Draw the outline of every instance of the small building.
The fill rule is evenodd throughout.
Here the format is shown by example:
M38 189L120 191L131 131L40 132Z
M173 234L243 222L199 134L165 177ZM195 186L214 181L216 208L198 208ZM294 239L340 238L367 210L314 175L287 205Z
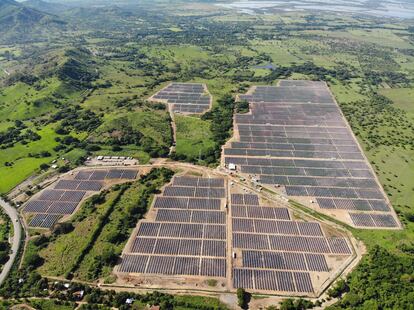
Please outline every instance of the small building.
M134 298L127 298L125 302L125 303L130 305L131 304L134 302Z
M230 170L235 171L236 169L236 165L233 163L229 163L228 167L229 169Z

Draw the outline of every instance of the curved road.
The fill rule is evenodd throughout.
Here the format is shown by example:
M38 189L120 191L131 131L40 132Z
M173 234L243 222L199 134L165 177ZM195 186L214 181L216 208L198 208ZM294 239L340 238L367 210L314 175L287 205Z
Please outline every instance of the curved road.
M13 207L0 198L0 205L10 218L13 224L14 232L12 244L10 257L8 261L4 266L0 274L0 284L1 286L8 275L15 260L18 252L21 240L22 229L18 215L17 210Z

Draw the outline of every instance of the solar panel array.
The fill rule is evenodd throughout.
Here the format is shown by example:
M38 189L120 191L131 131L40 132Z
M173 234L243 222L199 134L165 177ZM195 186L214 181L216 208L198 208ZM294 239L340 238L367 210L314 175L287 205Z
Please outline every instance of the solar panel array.
M172 83L166 87L152 97L153 99L166 102L172 105L173 112L192 113L203 113L209 109L211 101L211 96L205 93L205 89L203 84L191 83Z
M79 171L75 177L75 180L83 180L100 181L112 179L136 179L138 171L134 169L100 169L98 170L83 170Z
M346 239L338 237L326 237L319 223L313 222L293 221L287 209L261 206L257 195L245 194L231 194L232 245L233 250L241 251L241 263L232 269L233 287L269 291L278 291L304 293L310 293L314 292L311 275L325 273L331 270L328 263L327 256L333 255L338 256L348 256L352 253Z
M60 215L54 214L47 214L39 213L34 215L29 224L29 226L33 227L46 228L51 228L61 217Z
M250 102L251 113L235 115L237 141L232 142L224 150L225 164L236 164L242 173L256 176L263 185L283 185L288 196L315 197L320 209L338 209L365 212L380 212L389 213L388 217L393 217L387 200L369 165L363 155L339 108L325 83L308 81L281 81L279 86L257 86L249 95L241 95L240 98ZM354 225L369 227L379 227L368 221L353 221ZM399 227L398 222L389 220L387 227Z
M153 206L156 212L155 221L142 220L139 224L137 234L124 255L118 268L119 272L130 273L172 275L203 276L216 277L226 277L226 255L227 251L226 242L227 238L226 227L226 212L222 210L226 195L224 179L217 178L175 177L170 185L165 188L162 195L156 197Z
M101 169L97 170L81 170L75 175L74 179L62 179L57 182L52 189L46 189L37 197L29 201L24 208L24 212L29 213L33 213L36 215L28 225L34 227L50 228L64 215L68 215L72 214L84 197L87 192L96 192L101 190L103 185L103 180L116 179L135 179L137 175L137 170L129 169Z

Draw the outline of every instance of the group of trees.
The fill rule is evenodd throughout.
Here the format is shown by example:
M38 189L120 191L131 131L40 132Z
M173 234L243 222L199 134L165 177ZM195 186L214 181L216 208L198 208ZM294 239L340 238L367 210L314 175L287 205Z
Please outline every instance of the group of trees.
M30 141L36 141L40 139L40 135L35 132L27 127L22 121L16 120L13 126L9 128L5 131L0 133L0 149L4 149L9 148L14 146L14 144L19 142L26 145Z
M381 146L395 146L414 149L414 139L412 139L414 132L414 123L402 110L395 107L390 99L377 93L372 93L368 99L347 103L342 103L341 107L344 113L351 125L356 135L360 136L369 148Z
M229 94L224 96L217 101L217 105L203 115L202 119L211 121L211 127L212 137L215 143L215 148L214 152L215 160L216 161L220 158L221 154L221 146L229 139L231 135L231 131L233 127L233 115L236 103L234 98Z
M350 275L345 282L341 282L329 292L334 297L342 297L335 305L328 308L329 310L350 309L372 310L383 309L412 309L414 302L414 258L412 256L398 256L389 252L383 248L375 246Z
M269 74L262 77L254 77L250 80L253 82L262 82L271 83L277 79L286 78L290 77L293 73L297 73L306 75L312 77L316 80L323 80L327 81L332 78L336 79L340 81L347 81L356 76L354 73L343 66L338 66L334 69L330 69L316 65L312 62L305 62L307 63L292 65L287 67L281 66L271 69L271 72Z
M57 68L57 75L60 80L65 82L69 86L73 88L82 89L86 89L92 87L92 81L98 78L99 74L95 70L95 63L91 58L91 54L89 50L83 48L77 47L79 48L73 48L66 51L64 56L66 57L64 63Z
M103 114L98 115L92 111L83 109L81 106L68 106L62 108L51 117L50 122L56 122L60 121L60 123L55 132L62 135L72 132L70 131L83 132L91 132L101 125L102 121Z

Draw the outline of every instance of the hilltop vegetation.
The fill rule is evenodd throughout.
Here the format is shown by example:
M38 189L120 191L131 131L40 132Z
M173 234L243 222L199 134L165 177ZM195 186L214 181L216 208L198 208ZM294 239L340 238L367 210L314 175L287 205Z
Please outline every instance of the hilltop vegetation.
M57 17L23 5L13 0L0 0L0 43L8 43L13 44L17 42L29 42L38 41L38 39L34 39L33 36L38 36L42 37L53 33L55 35L66 28L66 23Z

